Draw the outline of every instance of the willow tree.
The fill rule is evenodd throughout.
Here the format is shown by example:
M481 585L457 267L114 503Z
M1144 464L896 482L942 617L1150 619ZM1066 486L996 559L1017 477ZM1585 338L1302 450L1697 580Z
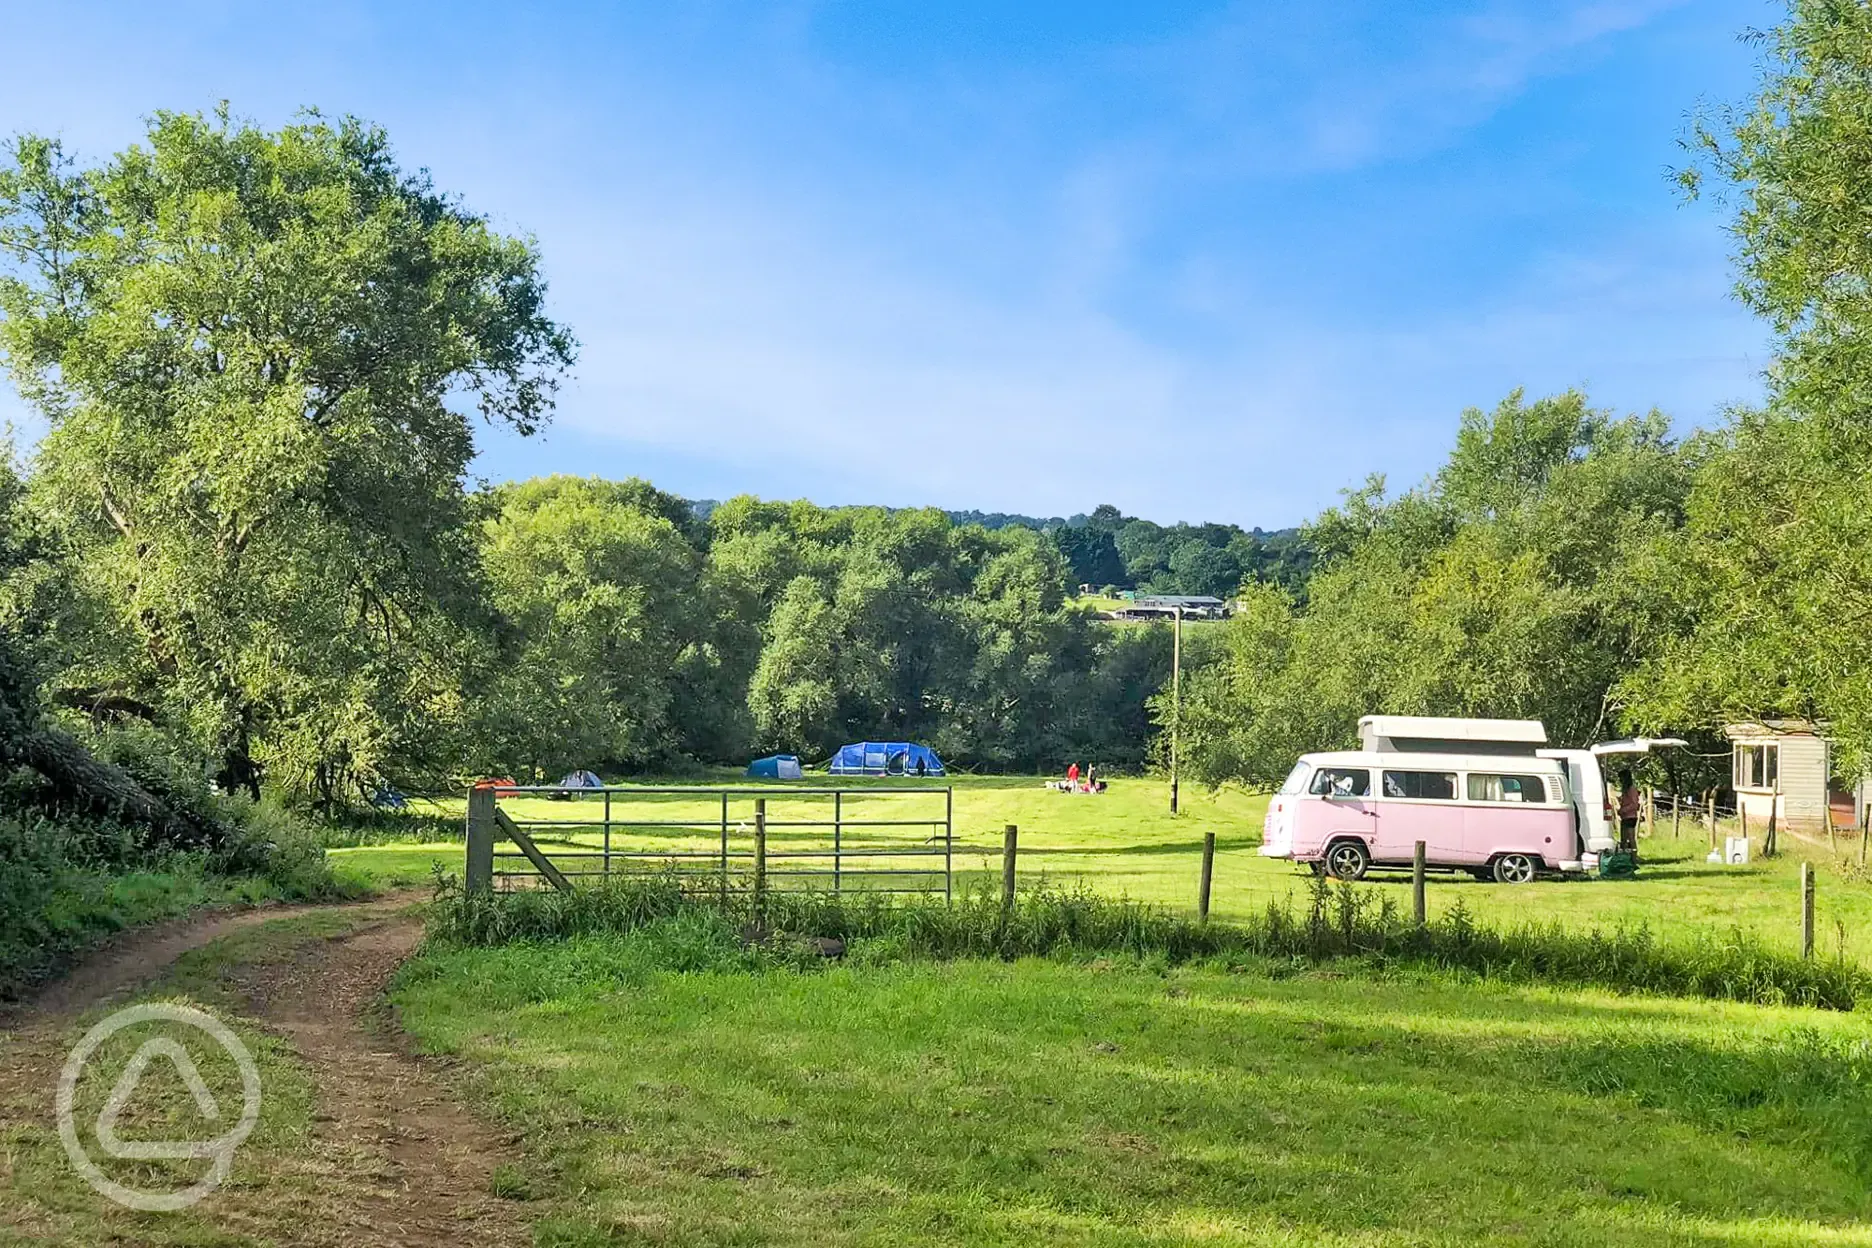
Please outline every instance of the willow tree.
M20 391L50 422L32 472L33 501L79 550L85 577L116 609L117 641L83 677L146 701L219 763L223 783L257 792L263 770L332 798L341 784L415 744L460 699L458 649L480 602L463 479L473 450L471 412L529 433L546 420L574 342L545 312L538 253L530 240L506 237L396 161L382 129L310 114L274 133L231 119L225 109L212 116L156 113L142 143L82 169L56 140L28 136L13 141L0 180L0 351Z

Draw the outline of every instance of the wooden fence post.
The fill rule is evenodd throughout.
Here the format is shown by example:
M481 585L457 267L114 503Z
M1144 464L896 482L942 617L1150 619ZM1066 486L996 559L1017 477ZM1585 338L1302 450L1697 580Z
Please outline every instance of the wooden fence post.
M1002 905L1004 913L1011 912L1015 903L1016 885L1018 827L1012 823L1004 826L1004 837L1002 883Z
M1803 959L1812 959L1814 952L1815 880L1812 865L1803 861L1801 868L1801 944Z
M1673 840L1679 839L1681 832L1681 814L1682 794L1673 792L1672 797L1673 806L1672 815L1673 815L1671 833Z
M1872 802L1862 802L1859 824L1860 838L1859 862L1862 867L1867 864L1867 848L1868 836L1872 834Z
M1417 841L1414 846L1412 887L1414 920L1418 928L1427 926L1426 868L1426 841Z
M1213 865L1216 839L1215 832L1205 832L1203 847L1199 891L1199 917L1205 923L1209 917L1212 888Z
M1706 791L1706 804L1705 809L1709 838L1709 846L1712 851L1719 848L1717 837L1717 824L1715 807L1717 790L1712 788Z
M1645 792L1644 823L1644 835L1647 840L1654 839L1655 831L1655 793L1647 784Z
M1834 823L1831 812L1831 800L1829 792L1823 801L1823 816L1830 854L1837 857L1837 846Z
M764 905L767 882L767 853L766 798L757 798L755 805L755 855L753 887L755 920L758 925L764 915Z
M470 788L467 801L465 886L468 892L486 892L492 889L495 795L490 786Z

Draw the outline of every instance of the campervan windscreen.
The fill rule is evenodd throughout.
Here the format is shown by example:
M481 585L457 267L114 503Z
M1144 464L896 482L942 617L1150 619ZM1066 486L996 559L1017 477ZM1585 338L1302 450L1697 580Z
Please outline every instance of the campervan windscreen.
M1303 792L1312 769L1309 763L1303 761L1296 764L1278 790L1278 795L1291 795Z

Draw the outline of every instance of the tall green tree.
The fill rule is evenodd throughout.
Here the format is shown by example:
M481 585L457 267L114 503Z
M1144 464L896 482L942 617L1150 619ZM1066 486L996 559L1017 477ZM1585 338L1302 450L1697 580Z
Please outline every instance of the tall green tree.
M1304 605L1275 587L1250 587L1213 660L1190 679L1182 723L1193 775L1275 781L1301 752L1352 744L1360 715L1385 712L1541 719L1555 741L1578 745L1617 729L1626 712L1619 693L1626 676L1656 651L1662 606L1645 571L1683 523L1691 469L1660 415L1613 418L1573 392L1530 402L1517 391L1491 411L1465 412L1454 451L1440 473L1416 490L1387 499L1382 481L1372 481L1309 526L1305 537L1325 562L1312 576ZM1161 695L1156 702L1159 724L1168 723L1169 709Z
M1872 348L1872 231L1872 8L1845 0L1794 0L1783 23L1754 37L1764 54L1764 77L1753 100L1702 118L1690 143L1699 160L1681 176L1690 194L1710 193L1732 208L1741 298L1771 324L1779 340L1765 409L1742 412L1710 438L1689 504L1690 523L1658 572L1675 611L1669 646L1628 685L1635 709L1645 723L1705 723L1782 716L1826 720L1845 776L1857 777L1872 760L1872 489Z
M432 725L460 715L462 645L483 609L462 480L474 446L466 403L487 419L530 432L546 419L574 342L546 313L538 255L531 241L507 237L396 161L384 132L349 118L332 123L314 114L272 133L221 113L212 116L156 113L141 144L81 169L56 140L28 136L12 143L0 175L0 351L18 387L50 423L31 481L35 504L70 536L87 578L117 609L115 658L83 676L143 699L220 759L223 783L257 791L263 770L327 798L388 759L419 753Z
M642 483L554 476L502 487L491 498L493 513L483 524L482 557L505 643L478 691L475 710L483 765L554 780L573 767L635 768L669 760L680 752L684 671L707 643L712 617L702 581L702 556L670 519L684 510Z

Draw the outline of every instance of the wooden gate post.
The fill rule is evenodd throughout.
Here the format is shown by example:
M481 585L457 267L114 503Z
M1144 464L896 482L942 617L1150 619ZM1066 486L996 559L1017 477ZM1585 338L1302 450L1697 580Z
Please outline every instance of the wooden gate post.
M1801 938L1802 958L1811 959L1814 953L1815 887L1814 871L1811 863L1803 862L1801 866Z
M1215 832L1205 832L1203 847L1199 891L1199 918L1206 923L1210 912L1213 866L1216 839Z
M1414 846L1412 888L1413 892L1413 912L1416 926L1421 929L1427 925L1426 868L1426 841L1417 841Z
M478 786L470 789L467 797L465 886L469 893L492 891L496 796L491 786Z
M755 858L753 887L755 921L759 922L763 916L767 879L767 853L766 798L757 798L755 805Z
M1009 824L1004 827L1003 867L1002 876L1002 906L1004 913L1011 912L1015 903L1018 842L1018 825Z

